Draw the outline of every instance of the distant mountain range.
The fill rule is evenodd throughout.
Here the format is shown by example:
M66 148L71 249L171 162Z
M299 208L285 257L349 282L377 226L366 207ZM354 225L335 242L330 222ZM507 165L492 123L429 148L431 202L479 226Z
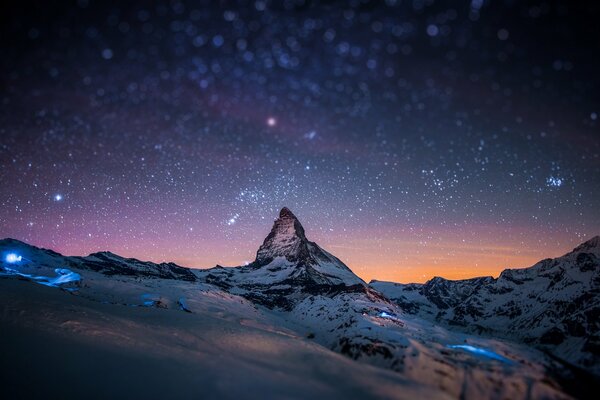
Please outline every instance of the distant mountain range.
M144 357L166 347L168 355L179 354L181 349L202 354L226 342L245 349L226 352L230 368L237 369L250 363L278 365L290 354L304 354L300 357L313 371L326 362L351 370L360 390L347 392L322 375L288 376L282 370L282 381L244 382L276 387L279 394L295 393L291 380L301 378L316 385L311 396L397 398L424 396L439 398L560 398L581 397L600 378L600 237L595 237L561 258L542 261L531 268L505 271L497 279L487 277L456 281L435 278L424 284L404 284L374 281L367 285L340 260L306 238L303 226L289 209L283 208L259 250L254 262L240 267L193 270L170 263L155 264L100 251L85 257L69 257L11 239L0 240L0 292L0 327L18 324L22 332L59 332L82 346L81 353L95 350L98 343L135 352L139 342L153 340L139 351ZM387 391L371 385L385 374L378 369L395 371L386 385L397 389ZM348 366L317 349L329 349L359 362ZM208 359L196 358L190 361L190 368L206 371ZM17 346L16 336L0 337L0 346ZM271 352L280 339L288 343L284 354ZM229 397L228 389L219 386L210 397ZM22 376L8 370L2 379L20 380ZM239 342L240 338L260 338L259 344ZM164 321L146 329L148 318ZM220 333L214 337L204 333L217 326ZM30 283L37 283L51 288L34 290ZM201 341L184 339L195 334L201 335ZM86 376L83 381L92 386L94 377ZM161 364L157 371L175 367ZM66 293L56 298L56 288ZM141 394L132 387L132 396ZM111 368L119 368L116 359Z
M569 253L559 258L543 260L529 268L504 270L497 279L486 277L452 281L437 277L423 284L405 284L375 281L369 282L371 286L399 305L404 311L449 327L475 333L515 339L544 349L561 359L600 375L600 237L596 236L582 244Z

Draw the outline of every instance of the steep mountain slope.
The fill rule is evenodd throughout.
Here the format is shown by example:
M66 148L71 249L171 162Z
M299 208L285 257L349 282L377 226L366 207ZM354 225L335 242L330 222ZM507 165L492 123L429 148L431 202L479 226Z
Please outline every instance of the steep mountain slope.
M405 311L424 318L468 331L514 339L533 344L549 351L555 356L600 375L600 237L596 236L562 257L544 260L529 268L521 269L510 269L503 271L497 279L489 277L455 281L435 278L424 284L399 284L373 281L369 285L384 294L398 304Z

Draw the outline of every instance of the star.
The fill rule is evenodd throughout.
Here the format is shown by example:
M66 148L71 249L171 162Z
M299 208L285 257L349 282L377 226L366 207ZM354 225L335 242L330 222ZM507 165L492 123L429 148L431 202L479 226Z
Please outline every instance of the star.
M600 86L600 62L586 55L597 53L600 45L579 28L594 22L598 11L576 15L569 1L559 0L561 12L543 13L540 7L525 7L529 18L521 18L521 6L478 0L459 5L422 7L424 2L351 2L339 8L313 2L306 12L287 11L261 0L249 7L232 0L225 11L216 1L188 11L182 2L155 10L130 8L107 2L88 2L65 13L50 5L44 26L17 5L4 29L12 39L5 47L12 58L1 66L11 89L2 94L0 164L5 190L0 193L1 236L23 239L75 254L108 248L154 259L163 259L165 248L188 249L189 265L204 266L224 261L240 266L283 205L300 215L316 241L337 246L331 250L351 267L364 268L362 277L423 281L435 274L450 274L452 264L463 264L465 278L484 271L493 274L509 263L516 267L565 250L600 231L597 209L600 110L594 96ZM548 38L527 19L542 17L548 26L561 25L560 32L541 50L538 43ZM480 245L489 243L529 257L479 256ZM450 256L442 249L459 246L475 250ZM362 248L380 250L363 264ZM21 93L34 93L34 101L22 103ZM223 260L215 245L232 249ZM148 38L157 34L163 39L149 43ZM389 15L402 15L402 21L390 20ZM520 105L523 95L532 101Z
M316 138L317 134L317 132L315 131L311 131L307 133L303 136L308 140L312 140Z
M234 225L237 221L238 217L239 219L239 214L235 214L235 215L228 219L227 221L227 225L232 226L230 225Z
M546 183L548 187L555 187L557 188L562 186L564 182L565 181L561 178L553 176L551 176L547 178Z

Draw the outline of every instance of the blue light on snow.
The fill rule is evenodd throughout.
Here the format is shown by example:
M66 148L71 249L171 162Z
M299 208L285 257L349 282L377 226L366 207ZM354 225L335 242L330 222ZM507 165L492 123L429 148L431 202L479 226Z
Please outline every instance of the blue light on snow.
M403 323L395 314L389 313L385 311L383 311L376 315L379 316L377 317L388 319L398 324L403 325Z
M76 282L81 280L81 275L72 271L68 269L62 269L55 269L57 276L55 277L34 277L39 283L45 285L55 287L68 283L72 282Z
M22 260L22 256L15 253L10 253L5 256L5 261L8 263L14 263L21 262Z
M191 313L192 311L189 309L185 300L183 297L178 300L178 304L181 310L187 312Z
M447 345L448 348L455 349L460 349L478 355L489 358L509 364L512 364L513 362L507 358L500 355L500 354L493 352L493 351L470 345L462 344L457 345Z
M160 301L160 295L151 293L146 293L141 295L142 303L143 306L148 307L152 307L157 305Z
M73 282L77 282L81 280L81 275L70 270L61 268L55 269L56 276L52 277L46 276L39 276L18 272L17 270L6 268L5 270L8 275L19 276L25 278L42 285L58 288L65 284ZM73 291L77 290L77 288L69 288L65 290Z

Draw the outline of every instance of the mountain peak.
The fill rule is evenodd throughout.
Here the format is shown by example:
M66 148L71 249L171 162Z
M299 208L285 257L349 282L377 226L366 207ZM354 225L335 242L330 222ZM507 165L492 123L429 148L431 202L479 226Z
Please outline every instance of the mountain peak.
M290 261L297 261L309 254L308 245L308 241L305 235L304 229L294 214L286 207L283 207L280 212L278 220L276 219L270 232L257 252L256 262L262 265L268 263L277 257L284 257Z
M297 220L297 218L287 207L283 207L280 211L279 216L279 218L288 218Z
M302 287L307 284L328 285L364 285L364 281L358 277L340 260L306 238L305 231L298 219L288 208L284 207L280 211L279 216L274 222L272 229L258 250L255 261L244 268L245 273L254 274L251 278L249 274L246 281L253 279L257 282L285 283L298 285ZM256 271L264 268L263 274Z

